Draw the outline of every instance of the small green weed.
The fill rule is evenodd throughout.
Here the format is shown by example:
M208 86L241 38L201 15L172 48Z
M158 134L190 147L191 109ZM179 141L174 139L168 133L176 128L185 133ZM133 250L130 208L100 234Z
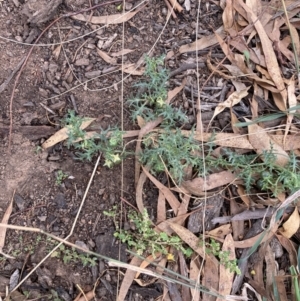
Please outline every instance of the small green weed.
M135 229L133 231L129 231L121 229L116 225L117 230L114 234L115 237L119 239L124 243L126 243L129 247L134 249L137 254L146 256L151 253L154 257L157 252L167 255L167 247L172 247L178 250L183 252L188 258L194 252L189 248L185 247L182 240L177 236L169 236L163 232L158 233L154 229L151 221L146 210L142 214L138 214L135 210L128 213L128 217ZM108 216L115 217L115 211L111 212L103 212Z
M184 178L185 172L187 167L191 167L197 170L202 169L203 163L200 156L196 154L199 153L201 149L199 144L193 139L193 133L188 137L184 137L179 129L171 133L167 130L161 132L156 135L148 135L143 142L145 146L142 153L140 155L140 159L143 164L149 166L152 172L155 173L166 171L166 167L175 181L180 183Z
M274 163L276 158L273 150L265 151L262 155L264 159L263 161L260 156L256 154L248 154L240 155L228 149L224 149L225 155L216 158L209 155L205 158L207 166L211 168L220 168L234 171L244 182L247 193L255 186L260 190L264 192L269 192L276 196L280 193L285 192L292 193L296 191L300 188L300 168L299 161L293 153L290 156L288 164L283 167L279 166Z
M75 154L78 155L79 159L84 160L91 161L94 155L100 152L104 153L105 161L105 166L109 167L109 168L116 164L120 163L125 154L123 150L122 143L122 138L123 132L116 128L101 130L100 134L96 134L91 138L87 139L86 131L82 130L80 127L85 119L79 116L76 116L74 111L69 111L67 117L63 120L68 130L68 135L67 144L68 148L73 146L79 151Z
M50 290L51 294L51 300L56 301L62 301L62 299L60 299L58 293L53 289Z
M35 151L36 156L37 155L43 151L43 148L42 147L38 145L37 147L36 145Z
M73 262L75 263L80 262L85 266L95 266L97 261L97 257L91 257L87 254L83 253L82 254L76 251L76 249L72 248L67 248L63 245L61 245L58 250L53 253L53 257L62 258L63 262L66 264Z
M240 275L241 273L240 269L238 268L237 261L236 259L233 260L229 259L230 253L229 251L222 251L220 247L220 244L215 241L216 240L210 239L210 243L205 243L206 249L207 254L212 254L220 259L220 264L222 265L231 272L235 272L236 274Z
M170 105L166 104L167 94L167 86L168 74L167 69L163 67L163 57L155 58L145 57L146 66L145 73L146 78L145 82L137 84L136 87L138 87L145 92L140 95L127 101L127 102L132 110L132 116L135 121L138 116L141 117L146 121L156 120L159 117L163 117L162 128L175 128L176 122L186 122L187 118L183 112L175 108Z
M63 170L58 170L56 173L56 182L55 182L57 186L58 186L62 185L63 181L69 176L62 171Z

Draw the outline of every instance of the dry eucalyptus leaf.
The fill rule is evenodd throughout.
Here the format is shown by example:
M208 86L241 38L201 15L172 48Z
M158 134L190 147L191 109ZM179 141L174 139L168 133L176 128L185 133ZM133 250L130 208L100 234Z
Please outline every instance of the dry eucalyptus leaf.
M190 181L184 181L182 182L182 186L186 189L192 194L198 196L202 196L205 191L214 189L215 188L234 182L236 180L236 176L232 173L229 171L222 171L222 172L209 175L204 179L205 178L198 177Z
M219 289L218 291L221 295L226 296L224 295L229 295L231 290L234 277L234 273L232 272L227 268L223 265L221 263L219 270L220 270L219 281ZM234 242L231 234L228 234L226 237L222 246L222 251L226 252L229 251L229 259L232 260L236 259L235 252ZM217 301L221 301L220 297L219 299L218 297Z
M65 127L61 129L53 135L42 144L42 148L46 149L68 138L68 129L69 128ZM81 129L85 129L86 128L95 120L97 120L94 118L87 118L87 119L83 121L81 126L80 127Z
M124 14L116 14L105 16L94 16L91 18L82 14L78 14L70 17L72 18L79 21L88 22L94 24L118 24L129 21L132 17L134 17L138 10L133 12L128 12Z
M300 224L300 218L299 214L298 209L296 206L294 211L288 219L279 230L279 233L286 237L286 238L290 238L298 231Z
M102 59L106 62L110 64L115 65L117 64L117 60L115 58L111 58L107 53L97 48L97 52Z
M218 43L218 41L215 35L215 34L213 34L209 36L205 36L198 40L192 43L184 45L179 48L179 53L183 53L190 52L198 50L202 50L212 46ZM226 35L225 34L223 26L222 26L216 30L216 34L217 33L219 34L221 38L225 38Z
M276 158L274 163L280 166L285 166L289 161L289 157L288 155L281 146L274 141L268 134L265 129L256 124L251 124L249 125L248 126L248 135L249 141L253 147L257 154L262 155L264 151L272 151ZM249 122L251 120L244 119Z
M247 13L249 19L248 21L252 23L256 30L259 36L262 46L268 71L277 88L280 92L282 98L281 102L276 103L279 109L283 111L286 110L287 103L287 92L282 78L280 69L278 63L277 57L276 57L272 43L269 38L262 24L258 18L255 14L242 0L238 0L239 3Z
M13 199L12 197L11 201L8 206L6 210L2 219L1 224L4 225L8 224L9 219L12 212L13 206ZM3 227L0 227L0 252L2 252L3 248L5 245L5 240L6 236L7 228Z
M131 75L143 75L145 71L145 69L146 68L142 67L137 68L135 64L125 64L119 68L121 69L119 70L124 70L122 71Z
M134 49L123 49L117 52L116 52L109 54L113 57L117 57L128 54L135 51Z

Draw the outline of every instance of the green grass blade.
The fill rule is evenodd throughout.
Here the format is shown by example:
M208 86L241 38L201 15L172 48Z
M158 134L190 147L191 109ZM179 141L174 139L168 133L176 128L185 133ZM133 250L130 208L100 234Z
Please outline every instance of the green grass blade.
M275 280L273 276L273 292L275 300L276 301L281 301L280 298L278 290L276 281Z
M291 266L290 269L291 274L292 278L292 281L295 291L296 300L299 301L300 301L300 292L298 278L298 274L294 266Z

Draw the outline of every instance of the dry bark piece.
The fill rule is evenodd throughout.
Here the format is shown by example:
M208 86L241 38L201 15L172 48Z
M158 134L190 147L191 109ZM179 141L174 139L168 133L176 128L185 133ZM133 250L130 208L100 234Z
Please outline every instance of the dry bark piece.
M216 188L233 182L237 179L236 175L232 173L229 171L224 171L217 173L206 176L205 178L199 177L189 181L184 181L182 182L182 186L187 190L194 195L198 196L202 196L205 195L205 191L208 191Z
M82 14L78 14L70 17L76 20L85 22L89 22L93 24L119 24L127 21L131 19L139 10L137 10L133 12L127 12L124 14L115 14L107 16L95 16L91 18Z
M195 210L190 216L188 220L188 227L187 225L188 230L192 232L193 233L198 233L203 231L203 225L204 223L205 228L204 230L208 231L212 229L213 227L211 220L216 217L219 216L221 207L222 207L224 198L221 194L217 194L217 195L210 197L209 196L206 200L206 205L204 209L204 205L205 200L201 201L203 202L202 207L200 210ZM204 211L205 209L205 217L204 215ZM204 222L203 223L203 218L204 218Z
M41 24L46 22L53 18L60 4L62 4L62 0L53 0L49 1L43 0L29 0L24 4L22 12L28 17L28 21L26 22L36 25L41 25Z

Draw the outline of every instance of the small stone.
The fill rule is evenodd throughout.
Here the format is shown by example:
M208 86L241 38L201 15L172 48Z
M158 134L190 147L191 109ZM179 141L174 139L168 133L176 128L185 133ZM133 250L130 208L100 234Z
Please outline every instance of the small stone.
M125 4L125 10L131 10L133 6L133 3L127 2Z
M103 45L104 45L104 41L102 40L98 40L97 45L98 48L101 49L102 49Z
M47 98L49 94L49 91L48 91L44 89L39 87L39 94L44 97Z
M73 82L74 77L72 73L70 73L66 80L68 82L66 83L70 83L69 84Z
M90 79L91 78L97 77L97 76L101 75L102 71L100 70L93 70L95 71L90 71L85 73L85 77Z
M42 67L43 72L44 71L48 71L49 67L49 62L47 61L45 61Z
M75 65L78 66L88 66L89 64L89 59L85 58L81 58L81 59L76 60Z
M23 211L25 207L25 201L20 195L16 194L14 196L14 201L16 204L19 210Z
M103 260L100 260L99 263L99 272L100 274L104 271L106 267L105 268L105 264Z
M87 48L90 49L94 49L97 47L93 44L89 43L88 45L87 43Z
M111 193L113 194L110 194L110 203L111 205L115 204L116 197L115 194Z
M100 196L103 195L103 194L105 190L105 188L101 188L101 190L100 188L98 193Z
M55 198L54 201L57 204L58 208L64 209L68 207L67 206L64 194L62 193L58 193Z
M89 251L89 249L87 245L82 241L76 241L75 244L76 245L83 249L84 249L88 251ZM77 251L80 253L85 253L83 251L79 250Z
M16 35L15 40L19 42L23 42L23 38L21 36L17 36Z
M93 69L94 65L95 64L89 64L85 69L86 72L88 72Z
M41 222L45 222L47 218L47 216L39 216L37 217Z
M58 161L62 158L61 157L60 155L52 155L48 157L48 160L51 161Z
M32 102L27 102L22 105L25 107L34 107L34 103Z
M50 63L49 66L49 70L53 76L57 71L58 69L58 65L54 63Z
M162 13L163 15L167 15L168 11L167 8L163 7L162 9Z
M92 248L96 247L95 246L95 245L94 241L90 239L88 242L89 246Z

